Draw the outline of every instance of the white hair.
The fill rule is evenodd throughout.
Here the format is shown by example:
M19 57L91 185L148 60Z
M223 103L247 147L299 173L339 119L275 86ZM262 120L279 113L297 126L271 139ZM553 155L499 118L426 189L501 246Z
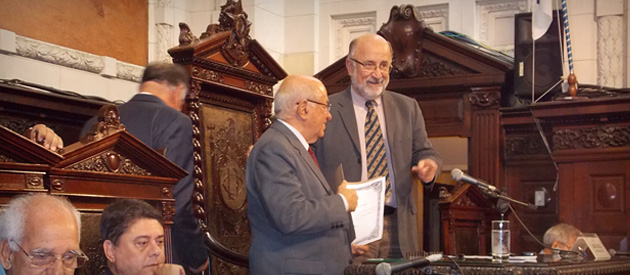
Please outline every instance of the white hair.
M27 211L30 206L34 201L43 200L50 204L55 205L67 210L72 213L76 220L78 229L79 237L80 238L81 223L80 214L70 203L66 198L43 194L29 194L18 196L12 199L4 210L4 212L0 214L0 240L7 239L11 250L15 252L19 250L15 242L20 243L22 240Z
M289 110L293 110L296 104L303 100L307 100L309 96L317 92L318 83L322 83L318 79L308 76L291 75L284 79L277 92L274 99L274 106L275 116L281 119L286 119L295 114L290 113Z
M545 245L550 247L554 241L557 241L567 245L571 238L579 236L582 232L574 226L564 223L560 223L556 225L549 228L545 233L543 237L543 242Z

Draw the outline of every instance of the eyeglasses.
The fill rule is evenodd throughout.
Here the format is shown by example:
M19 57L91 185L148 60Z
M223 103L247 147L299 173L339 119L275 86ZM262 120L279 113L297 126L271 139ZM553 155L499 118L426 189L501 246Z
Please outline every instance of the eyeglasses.
M62 255L55 255L49 252L35 252L31 251L32 255L28 254L17 242L11 241L15 243L26 256L31 259L31 265L38 267L48 267L54 263L58 260L62 260L63 265L68 268L79 268L86 264L89 259L81 250L70 250Z
M331 103L326 104L315 101L310 99L305 99L309 102L310 102L320 105L325 106L326 110L329 112L330 112L332 105Z
M354 62L355 62L362 66L363 70L367 72L375 72L377 68L384 72L388 72L388 73L392 70L393 66L390 64L382 63L379 65L372 63L366 63L368 64L359 61L351 57L347 58Z

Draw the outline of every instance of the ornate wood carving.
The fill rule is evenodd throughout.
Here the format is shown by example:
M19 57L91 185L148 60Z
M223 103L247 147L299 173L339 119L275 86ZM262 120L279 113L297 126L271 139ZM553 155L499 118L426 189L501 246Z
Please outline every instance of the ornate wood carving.
M540 136L532 135L526 135L522 136L509 136L505 138L505 153L506 157L525 155L546 155L547 153L546 149L542 140Z
M221 83L223 83L223 76L221 73L211 70L201 68L197 66L193 66L192 69L192 76L206 80L210 82Z
M115 133L119 131L125 131L125 126L121 123L118 109L113 105L105 105L99 109L97 121L85 135L81 138L80 142L84 144L95 141L97 141L107 136Z
M165 222L172 222L175 214L175 205L174 201L162 201L160 206L162 215Z
M394 52L392 63L394 70L394 75L406 78L416 77L422 72L424 64L419 60L422 60L423 50L422 43L425 30L427 28L425 22L421 19L417 10L414 5L403 5L391 7L389 21L383 25L377 33L386 38L390 42Z
M65 191L64 190L65 183L63 179L53 179L50 184L51 188L52 189L59 192Z
M460 197L460 199L455 201L453 205L455 206L472 207L478 207L477 204L472 201L468 196L464 195L465 196Z
M428 55L423 56L422 63L422 77L437 77L442 76L461 75L472 72L459 65L437 56L426 54ZM396 74L392 75L396 77Z
M16 161L9 157L5 155L1 154L0 155L0 162L16 162Z
M72 165L66 168L72 170L101 172L118 174L141 175L148 176L153 174L148 171L135 164L132 160L113 151L108 151Z
M594 127L575 128L567 129L559 129L553 131L553 150L590 149L597 148L620 147L626 147L630 146L630 126L619 126L601 125Z
M43 175L39 174L33 175L34 174L30 174L26 176L26 180L27 186L25 186L29 189L42 189L45 187L43 186L44 182Z
M498 92L488 91L482 91L480 92L474 92L470 94L469 99L469 100L473 106L480 108L498 107L498 106L500 102L500 95Z

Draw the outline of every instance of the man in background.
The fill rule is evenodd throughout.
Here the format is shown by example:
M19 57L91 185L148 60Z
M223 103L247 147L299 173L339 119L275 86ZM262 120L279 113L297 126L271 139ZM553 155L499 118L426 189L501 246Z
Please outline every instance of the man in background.
M325 136L312 146L321 166L322 171L330 183L335 184L332 180L338 166L342 164L345 177L350 182L362 181L381 176L386 176L386 185L383 239L369 244L369 252L355 258L355 262L361 262L368 258L400 258L407 252L419 250L418 244L415 199L412 192L413 184L412 174L420 179L425 186L432 186L439 172L440 158L428 139L422 114L417 102L409 97L393 92L385 90L389 81L392 59L392 48L388 41L376 34L366 34L353 40L350 45L346 65L351 81L351 87L330 97L332 120L328 125Z
M65 199L44 194L33 194L31 195L23 195L13 198L0 216L0 262L9 275L32 274L74 274L75 269L84 265L88 259L79 247L79 240L81 224L79 212Z
M185 275L184 270L180 265L165 264L165 256L164 247L165 239L162 216L158 211L146 202L134 199L116 200L104 209L101 217L100 230L103 243L103 249L107 262L108 268L104 275L139 275L143 274L168 275Z
M570 250L573 246L577 239L581 233L581 231L575 227L571 225L564 223L560 223L549 228L545 233L543 237L543 242L546 247L544 248L543 252L548 255L552 254L558 251L553 249L566 250Z
M281 85L275 97L274 104L276 119L255 144L247 160L246 181L248 204L248 214L252 236L252 240L249 252L249 266L251 274L342 274L345 267L351 263L352 256L350 243L354 238L354 232L350 225L349 213L356 208L357 198L356 191L346 188L346 182L339 184L336 195L322 174L309 148L309 144L323 137L326 123L332 118L328 110L328 99L325 87L315 78L303 76L288 76Z
M206 269L208 265L208 256L197 221L194 216L191 202L193 187L193 167L192 123L189 118L181 112L186 94L189 75L185 68L180 65L168 63L151 63L146 67L142 77L139 93L134 96L130 101L118 107L121 120L128 132L154 150L166 149L165 157L187 171L188 175L180 180L173 188L176 212L172 229L173 251L173 261L186 267L192 272L196 274ZM87 133L97 119L93 118L85 124L81 136Z

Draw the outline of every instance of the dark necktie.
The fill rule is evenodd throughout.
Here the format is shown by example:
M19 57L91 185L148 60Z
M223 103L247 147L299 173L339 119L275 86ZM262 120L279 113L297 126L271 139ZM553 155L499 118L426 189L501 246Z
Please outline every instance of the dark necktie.
M313 150L312 150L309 146L308 151L315 163L318 167L319 169L319 165Z
M385 199L387 200L391 195L391 188L388 169L387 165L386 150L385 151L383 136L377 114L375 108L375 100L370 100L365 103L368 110L365 123L365 135L366 155L368 179L370 179L381 176L386 176L386 182Z

